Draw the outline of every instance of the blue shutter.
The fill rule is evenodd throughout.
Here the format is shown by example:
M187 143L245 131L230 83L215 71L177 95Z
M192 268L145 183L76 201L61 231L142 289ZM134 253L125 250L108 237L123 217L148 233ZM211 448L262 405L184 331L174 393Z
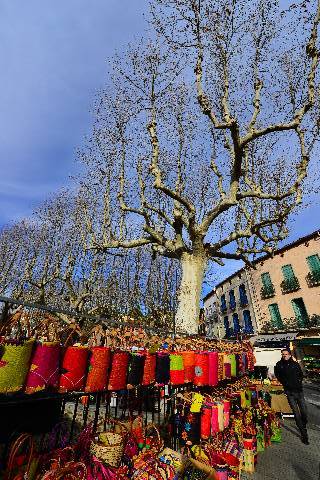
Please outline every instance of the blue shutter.
M244 325L244 333L250 334L253 333L253 327L251 319L251 315L249 310L245 310L243 311Z
M240 333L240 327L239 318L237 313L235 313L234 312L233 317L234 333L236 334Z
M225 317L224 318L224 325L226 334L226 338L229 338L230 336L230 326L228 316L227 316Z

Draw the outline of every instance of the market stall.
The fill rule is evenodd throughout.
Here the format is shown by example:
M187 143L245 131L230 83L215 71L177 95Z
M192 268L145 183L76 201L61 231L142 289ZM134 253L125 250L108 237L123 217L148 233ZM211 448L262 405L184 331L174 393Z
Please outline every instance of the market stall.
M79 428L77 413L73 413L71 431L64 435L56 429L54 443L41 440L27 430L11 439L11 451L3 456L3 466L9 476L20 470L25 472L37 467L38 479L70 478L71 471L75 478L102 479L168 479L213 478L223 480L239 479L242 471L253 473L258 454L274 441L280 441L281 435L279 423L273 410L259 396L248 375L254 368L255 361L251 344L246 342L207 341L199 337L179 337L149 335L140 328L106 330L102 345L94 345L88 341L78 344L62 343L55 332L54 338L40 327L38 333L32 338L13 338L8 330L3 334L1 342L0 391L2 402L51 395L62 400L61 415L69 405L83 405L83 425Z

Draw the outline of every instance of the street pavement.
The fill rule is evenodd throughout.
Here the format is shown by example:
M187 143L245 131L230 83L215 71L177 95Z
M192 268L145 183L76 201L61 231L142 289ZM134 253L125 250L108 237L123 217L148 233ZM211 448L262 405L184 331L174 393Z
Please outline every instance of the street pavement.
M320 387L309 385L304 387L305 396L308 406L308 414L309 420L308 429L310 445L305 445L301 442L299 433L297 429L293 418L288 418L284 419L284 425L282 431L282 444L274 444L258 456L258 461L256 470L253 475L242 475L243 480L320 480Z

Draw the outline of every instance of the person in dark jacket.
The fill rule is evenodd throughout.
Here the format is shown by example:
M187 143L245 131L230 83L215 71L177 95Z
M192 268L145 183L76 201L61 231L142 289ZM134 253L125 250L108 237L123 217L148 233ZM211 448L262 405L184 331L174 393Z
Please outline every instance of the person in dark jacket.
M297 426L301 433L301 439L304 444L309 444L306 424L307 426L307 409L302 386L303 373L300 366L293 358L289 349L283 349L281 352L282 356L281 360L277 362L274 371L276 377L283 386L295 419Z

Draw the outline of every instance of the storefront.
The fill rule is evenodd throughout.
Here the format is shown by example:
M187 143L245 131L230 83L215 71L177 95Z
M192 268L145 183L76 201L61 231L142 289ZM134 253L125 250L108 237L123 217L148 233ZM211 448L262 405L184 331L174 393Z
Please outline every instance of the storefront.
M299 336L294 343L294 346L298 356L301 360L306 376L311 379L320 381L320 336L306 337L308 336L303 337Z

